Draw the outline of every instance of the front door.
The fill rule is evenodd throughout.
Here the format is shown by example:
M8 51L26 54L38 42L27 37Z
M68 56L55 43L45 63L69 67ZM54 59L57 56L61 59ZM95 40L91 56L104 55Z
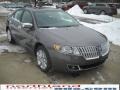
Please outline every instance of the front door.
M33 46L35 39L35 33L33 18L31 12L30 12L26 10L27 11L23 11L25 12L23 13L21 21L22 25L25 25L23 24L28 23L34 26L30 27L32 28L25 28L22 26L21 31L22 39L20 40L20 44L26 47L27 48L31 49L32 51L33 47L31 46Z

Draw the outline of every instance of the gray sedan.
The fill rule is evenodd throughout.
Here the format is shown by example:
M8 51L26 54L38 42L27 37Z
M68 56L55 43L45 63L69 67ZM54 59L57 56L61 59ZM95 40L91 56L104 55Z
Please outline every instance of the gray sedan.
M79 24L76 19L71 16L65 12L61 10L53 9L41 9L23 8L25 9L20 9L16 11L11 15L8 17L7 21L6 30L8 37L9 42L12 43L17 43L24 47L34 54L36 56L37 64L43 72L47 72L51 70L51 69L59 71L72 72L78 72L78 71L90 69L96 67L100 65L108 58L109 50L109 43L106 37L100 33L96 31Z
M92 3L92 4L84 7L83 10L85 14L97 14L106 15L104 14L109 15L116 15L117 13L117 9L115 7L105 3Z

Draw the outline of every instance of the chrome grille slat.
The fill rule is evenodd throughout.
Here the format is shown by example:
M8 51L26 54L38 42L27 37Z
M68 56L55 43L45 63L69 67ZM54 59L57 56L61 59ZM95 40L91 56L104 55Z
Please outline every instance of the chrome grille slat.
M80 53L81 57L82 56L87 60L97 58L99 57L99 47L95 46L85 46L83 47L78 47L78 49Z

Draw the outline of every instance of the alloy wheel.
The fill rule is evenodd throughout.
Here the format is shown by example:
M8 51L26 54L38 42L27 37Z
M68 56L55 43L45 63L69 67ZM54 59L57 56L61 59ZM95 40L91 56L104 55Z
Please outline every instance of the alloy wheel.
M38 50L37 53L37 63L40 68L44 70L48 67L47 64L47 58L46 53L42 50Z
M87 14L89 12L85 9L84 8L84 13Z
M105 11L101 11L100 15L101 13L101 15L105 15Z

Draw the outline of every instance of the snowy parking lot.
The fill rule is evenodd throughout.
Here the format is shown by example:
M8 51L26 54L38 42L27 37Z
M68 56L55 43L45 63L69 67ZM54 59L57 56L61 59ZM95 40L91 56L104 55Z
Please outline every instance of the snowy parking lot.
M5 25L4 21L5 21L3 17L1 17L0 20L0 83L22 83L48 83L57 84L64 83L68 84L75 83L85 83L92 84L107 83L111 84L116 83L120 83L120 77L119 79L120 71L120 66L119 68L120 62L120 48L119 43L114 43L113 41L114 44L111 43L111 51L109 57L105 63L101 66L95 69L90 70L86 71L82 71L78 74L80 75L72 75L64 73L55 72L46 74L40 71L40 70L36 65L35 57L30 54L23 48L18 45L12 45L8 43L5 31ZM98 20L84 19L79 17L80 21L81 19L81 24L90 25L92 29L92 26L96 26L103 29L102 25L103 23L103 22ZM106 26L105 24L104 28L108 28ZM110 35L114 38L116 36L112 36L112 34ZM114 29L116 30L117 27ZM109 31L112 33L114 32ZM96 23L97 21L97 24L95 24ZM104 23L107 24L109 23ZM115 31L118 32L120 31ZM118 45L113 45L116 44ZM118 26L120 25L116 25ZM110 26L109 28L111 28ZM94 21L94 24L93 23ZM108 30L107 31L108 33Z
M111 42L116 45L119 45L120 47L120 35L119 37L120 33L120 19L118 18L113 17L105 15L100 15L88 14L84 14L81 8L77 5L75 5L75 6L71 8L71 9L67 11L68 13L74 16L77 16L80 24L84 24L83 25L93 29L105 35L106 35L110 42ZM86 22L79 20L79 18L83 18L92 19L91 22L86 21L88 22ZM95 20L97 20L97 22L95 23L91 23L95 21ZM101 23L98 23L99 22Z

